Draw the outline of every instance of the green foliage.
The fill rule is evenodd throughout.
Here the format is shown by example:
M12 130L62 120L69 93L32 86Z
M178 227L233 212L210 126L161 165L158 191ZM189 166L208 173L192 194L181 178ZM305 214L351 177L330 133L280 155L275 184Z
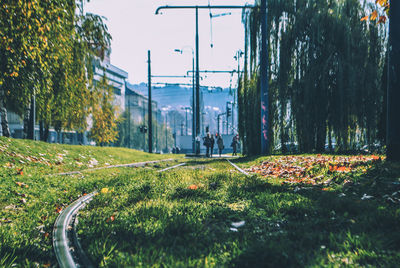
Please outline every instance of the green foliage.
M368 7L362 7L359 1L317 1L313 0L291 1L275 1L268 1L269 90L270 132L271 147L274 148L279 142L284 154L287 142L297 142L301 152L323 151L326 141L335 140L339 151L343 151L356 149L365 144L370 145L383 138L381 121L384 113L384 89L380 86L385 59L386 28L382 25L360 23L360 16ZM253 120L253 114L259 115L259 86L256 82L259 76L260 26L259 10L255 9L250 13L244 13L243 19L246 29L246 51L245 60L249 55L250 61L246 60L244 76L239 86L239 97L240 101L239 112L239 128L242 134L244 150L247 154L259 154L259 147L253 143L259 140L260 132L257 128L260 120Z

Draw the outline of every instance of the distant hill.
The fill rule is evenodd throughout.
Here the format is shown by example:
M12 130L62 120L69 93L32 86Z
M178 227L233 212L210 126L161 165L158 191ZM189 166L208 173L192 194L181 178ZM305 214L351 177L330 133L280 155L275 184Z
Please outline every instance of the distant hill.
M167 107L169 106L178 110L182 107L191 106L192 91L192 87L186 87L172 84L161 87L157 86L152 87L152 99L157 101L159 107ZM233 92L230 92L229 88L221 89L223 88L214 89L210 90L206 88L201 88L203 96L204 107L210 106L210 108L217 108L221 111L225 111L226 103L227 102L233 101ZM134 90L143 95L146 96L148 95L148 88L146 83L140 83L142 84L131 85Z

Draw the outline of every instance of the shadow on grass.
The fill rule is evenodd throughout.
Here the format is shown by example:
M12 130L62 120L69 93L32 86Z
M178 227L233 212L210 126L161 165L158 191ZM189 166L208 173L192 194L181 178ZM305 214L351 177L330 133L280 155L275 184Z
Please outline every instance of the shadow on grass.
M261 236L248 244L240 254L230 262L229 266L240 267L269 267L284 266L289 267L308 266L351 265L395 267L400 261L400 214L399 203L395 204L382 198L386 195L391 195L400 189L398 184L400 172L399 165L387 163L377 165L354 185L331 192L322 191L320 187L294 188L275 186L270 189L270 194L275 193L275 197L286 201L280 202L274 202L274 198L257 198L260 194L254 193L254 199L269 201L271 205L264 205L260 202L256 203L257 207L269 212L268 214L275 213L284 220L281 230L266 237Z
M216 185L212 193L207 193L206 190L194 191L179 187L172 195L172 204L167 200L155 201L116 219L112 224L102 222L101 225L86 234L85 241L98 240L104 236L104 232L116 234L112 237L114 243L119 243L119 252L126 251L135 259L131 263L146 261L146 265L175 266L205 266L204 259L211 256L216 266L239 267L262 267L347 266L375 266L396 267L400 261L400 212L399 203L393 203L386 197L400 190L400 164L379 163L349 186L337 185L336 190L324 191L321 186L303 186L275 185L267 183L265 179L254 176L248 178L234 177L228 182L219 177L209 181ZM238 228L233 224L244 221Z

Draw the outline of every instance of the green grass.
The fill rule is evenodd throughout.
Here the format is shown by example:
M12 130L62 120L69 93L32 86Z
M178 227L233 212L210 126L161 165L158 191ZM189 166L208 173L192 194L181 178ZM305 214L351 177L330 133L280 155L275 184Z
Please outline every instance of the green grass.
M280 170L296 167L305 171L296 177L293 172L279 176L262 176L262 171L247 178L223 160L209 160L189 161L186 166L160 173L155 171L177 163L171 162L151 165L141 168L118 168L89 171L69 176L44 176L48 174L88 168L88 159L95 158L99 165L136 162L158 158L170 158L172 155L151 155L126 149L58 145L0 138L0 267L14 265L21 267L56 265L52 244L52 230L58 211L85 193L103 189L79 215L78 233L83 247L96 266L119 267L300 267L339 267L343 266L378 267L396 267L400 261L400 164L376 161L366 158L358 162L352 157L307 155L242 158L234 161L242 168L251 169L255 166L274 167ZM56 158L58 153L65 154L60 164ZM235 230L232 223L246 222ZM177 162L187 161L178 156ZM36 161L33 157L47 159ZM75 162L85 163L78 167Z
M161 174L146 172L132 174L128 169L121 173L112 193L98 195L81 215L79 232L84 246L96 265L115 267L129 266L214 267L301 267L373 266L396 267L400 261L400 214L399 203L393 204L386 196L398 191L400 168L399 164L379 163L366 163L371 167L366 173L342 174L356 183L343 185L339 179L325 192L320 185L281 184L282 180L258 176L246 177L233 170L226 162L211 162L203 161ZM232 222L245 221L245 225L232 232ZM373 198L361 200L365 193ZM198 189L189 189L191 185L196 185Z
M1 173L10 173L22 169L23 173L30 175L54 174L74 170L82 170L118 164L125 164L152 160L174 158L170 155L150 154L140 151L124 148L84 146L78 145L51 144L38 141L30 141L18 139L12 139L0 137L0 169Z
M138 151L120 148L106 148L83 146L72 146L22 140L10 139L0 137L0 267L17 266L55 265L56 262L52 247L52 229L56 218L59 214L59 210L67 206L82 195L107 186L111 184L115 184L119 174L125 168L116 168L85 172L71 176L46 176L49 174L90 168L96 158L98 163L92 167L108 166L105 163L114 164L139 162L158 159L172 158L172 155L152 155ZM129 168L135 172L139 170L149 170L173 164L164 162L159 164L152 164L142 168ZM56 155L62 154L62 159ZM83 165L76 165L79 161ZM88 162L92 159L92 163Z

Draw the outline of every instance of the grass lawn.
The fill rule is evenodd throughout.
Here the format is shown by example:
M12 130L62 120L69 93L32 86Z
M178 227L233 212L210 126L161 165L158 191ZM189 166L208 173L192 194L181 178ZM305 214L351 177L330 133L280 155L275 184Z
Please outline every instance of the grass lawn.
M35 266L39 264L43 266L55 265L56 261L52 247L52 229L56 218L61 210L82 195L107 186L114 183L113 181L124 168L117 168L84 172L71 176L47 176L51 174L75 170L82 170L116 164L121 164L161 159L174 158L170 155L153 155L138 151L121 148L78 146L73 146L4 138L0 136L0 267L16 264L20 266ZM158 165L149 165L143 168L130 168L131 170L152 169L168 165L166 162Z
M191 162L186 166L160 174L150 171L133 173L129 170L123 171L107 193L101 194L81 213L79 231L83 246L95 264L99 266L121 267L125 266L210 267L270 267L371 266L397 267L400 262L400 165L383 162L376 156L333 156L306 155L302 156L279 156L236 160L240 166L256 173L249 178L235 171L226 161L213 161ZM280 172L279 176L273 172Z
M343 156L319 155L276 156L238 159L233 161L252 175L248 177L238 172L225 160L183 160L180 155L174 162L148 165L142 168L117 168L88 171L68 176L45 176L51 174L95 167L173 157L169 155L153 155L126 149L59 145L0 138L0 266L57 266L52 247L52 228L60 210L85 193L103 189L79 215L78 235L87 254L96 266L119 267L147 267L151 266L190 267L305 267L372 266L397 267L400 261L400 163L387 163L378 156ZM188 165L160 173L156 171L183 161Z

